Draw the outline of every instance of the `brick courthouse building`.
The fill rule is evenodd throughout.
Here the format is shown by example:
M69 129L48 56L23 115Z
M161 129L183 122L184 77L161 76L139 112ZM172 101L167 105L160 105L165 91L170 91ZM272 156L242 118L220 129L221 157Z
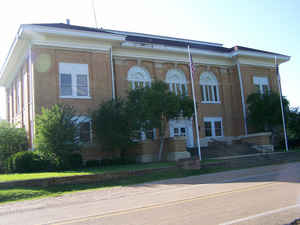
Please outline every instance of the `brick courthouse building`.
M286 62L291 57L280 54L238 46L231 48L225 48L221 44L111 30L90 28L60 23L56 24L41 24L21 25L1 72L0 79L0 85L5 86L7 97L7 120L19 127L24 127L28 133L29 140L33 144L35 116L40 113L42 107L49 107L56 103L73 105L78 113L85 116L80 116L80 138L87 146L83 153L87 159L104 156L100 149L93 144L91 128L88 112L97 108L102 101L110 99L115 96L125 97L128 90L147 85L156 80L162 80L169 84L170 90L178 94L192 95L189 71L189 60L186 45L190 45L195 67L194 82L198 113L201 143L204 147L210 139L232 140L238 138L244 138L259 145L268 145L268 134L247 134L246 111L245 101L248 95L256 91L264 92L268 90L278 91L278 86L274 62L275 55L279 64ZM170 121L167 145L168 153L166 157L172 159L187 157L186 147L192 147L196 145L195 125L192 119L187 118ZM154 130L151 135L141 135L139 147L133 152L139 161L153 161L158 150L158 143Z

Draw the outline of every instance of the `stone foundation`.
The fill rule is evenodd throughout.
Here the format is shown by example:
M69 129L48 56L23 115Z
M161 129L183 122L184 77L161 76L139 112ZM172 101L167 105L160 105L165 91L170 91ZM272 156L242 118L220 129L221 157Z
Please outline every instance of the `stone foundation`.
M160 146L160 140L147 140L137 144L137 146L133 149L129 150L126 154L129 158L135 158L137 162L144 162L142 163L158 161L159 150ZM165 140L164 147L162 155L162 160L167 161L176 161L180 159L190 158L190 154L186 149L186 141L185 137L178 137L174 138L169 138Z

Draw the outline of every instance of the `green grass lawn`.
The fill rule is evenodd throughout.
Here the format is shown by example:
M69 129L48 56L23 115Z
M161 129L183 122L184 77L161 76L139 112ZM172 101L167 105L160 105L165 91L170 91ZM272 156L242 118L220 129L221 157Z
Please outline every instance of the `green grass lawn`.
M131 170L138 170L167 167L170 166L174 166L176 162L160 162L158 163L136 164L117 166L111 166L95 168L86 168L79 170L72 171L52 172L29 173L3 174L0 175L0 182L4 182L22 180L38 179L43 178L57 177L72 176L81 175L96 174L108 172L115 172Z

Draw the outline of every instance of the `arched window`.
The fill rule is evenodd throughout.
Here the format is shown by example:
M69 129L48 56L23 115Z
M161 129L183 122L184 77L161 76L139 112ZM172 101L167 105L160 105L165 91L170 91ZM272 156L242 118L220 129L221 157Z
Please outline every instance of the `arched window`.
M218 82L215 75L211 72L203 72L200 76L200 84L202 96L202 103L220 103L219 90L218 86Z
M131 88L132 89L149 86L151 85L151 78L149 73L145 68L137 66L134 66L130 68L128 72L127 79Z
M166 83L170 84L169 85L170 91L175 93L177 95L187 95L187 81L184 72L178 69L172 69L168 71L166 75Z

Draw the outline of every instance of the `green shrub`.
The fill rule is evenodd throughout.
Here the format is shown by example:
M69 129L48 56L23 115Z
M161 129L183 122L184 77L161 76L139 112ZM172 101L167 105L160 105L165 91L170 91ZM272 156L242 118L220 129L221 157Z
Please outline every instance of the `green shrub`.
M65 105L54 105L51 109L42 108L42 113L36 117L36 125L35 140L36 148L40 150L45 155L58 163L57 167L60 169L65 169L70 167L69 158L73 151L78 149L78 144L76 140L78 124L76 119L74 119L75 115L75 111L72 107Z
M100 160L88 160L85 165L86 167L90 168L95 167L99 167L100 165Z
M41 169L41 157L31 151L22 151L24 152L19 152L11 156L9 160L8 161L8 168L9 172L20 172L18 173L25 172L31 172L40 171Z
M3 121L5 122L0 122L0 165L4 165L7 163L6 161L9 157L18 152L23 151L28 149L28 142L26 133L25 129L21 128L16 128L12 126L7 122Z
M83 163L82 156L82 155L78 153L74 153L70 155L69 158L69 162L71 169L77 169L82 168Z
M19 152L11 156L7 161L7 172L23 173L30 172L51 171L55 170L55 165L48 159L45 158L37 152L29 151L22 151L24 152Z

